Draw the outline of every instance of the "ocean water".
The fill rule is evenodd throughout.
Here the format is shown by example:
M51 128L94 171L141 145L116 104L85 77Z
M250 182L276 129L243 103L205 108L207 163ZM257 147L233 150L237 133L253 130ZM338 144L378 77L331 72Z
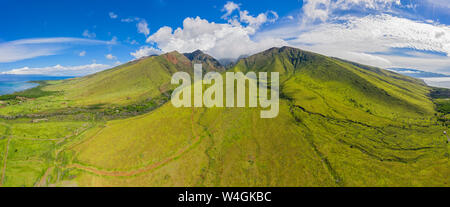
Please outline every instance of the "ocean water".
M0 95L10 94L16 92L21 91L38 86L39 85L35 83L31 83L28 81L50 80L60 80L64 79L73 78L74 77L58 77L52 76L30 75L12 75L0 74Z

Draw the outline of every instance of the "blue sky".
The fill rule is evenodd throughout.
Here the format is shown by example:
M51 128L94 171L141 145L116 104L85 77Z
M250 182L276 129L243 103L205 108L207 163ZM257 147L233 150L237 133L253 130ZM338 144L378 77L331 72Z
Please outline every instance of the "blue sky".
M450 74L450 3L446 0L288 0L279 1L267 0L249 1L196 0L186 1L164 0L131 0L127 1L111 0L39 0L1 0L0 12L0 73L23 74L72 75L84 75L115 66L143 56L173 51L186 52L200 49L219 59L234 59L242 55L249 55L276 46L293 46L331 56L335 56L384 68L395 67L403 67Z

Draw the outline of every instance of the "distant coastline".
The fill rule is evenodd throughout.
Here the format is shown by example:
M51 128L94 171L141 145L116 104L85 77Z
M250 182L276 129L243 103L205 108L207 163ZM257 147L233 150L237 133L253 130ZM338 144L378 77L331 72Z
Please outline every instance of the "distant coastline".
M386 69L403 75L404 75L423 80L428 86L435 87L446 88L450 89L450 75L440 73L421 71L421 70L406 68L388 68Z
M39 83L36 82L38 81L57 80L61 80L65 79L74 78L73 76L55 76L33 75L16 75L4 74L0 74L0 95L12 94L13 93L19 92L33 88L39 86Z

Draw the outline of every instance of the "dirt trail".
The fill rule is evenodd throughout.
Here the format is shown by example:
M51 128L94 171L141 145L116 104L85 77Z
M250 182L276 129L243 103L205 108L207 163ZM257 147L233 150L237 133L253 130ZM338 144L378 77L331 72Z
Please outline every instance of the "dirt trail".
M4 185L3 184L4 179L5 175L7 159L9 148L10 143L11 139L9 137L8 140L5 153L4 156L3 162L2 175L0 182L0 186Z
M194 108L192 108L191 121L192 132L195 138L194 143L183 148L173 155L163 160L149 165L140 169L129 171L110 171L100 170L93 167L85 166L78 164L72 164L67 167L70 168L74 168L79 169L93 173L97 175L105 176L120 177L124 177L137 175L146 172L150 171L168 163L179 157L186 152L193 146L199 142L201 141L200 137L195 130L194 114L195 112Z
M46 184L47 180L47 178L50 173L54 168L55 167L51 167L47 169L43 176L40 180L35 186L36 187L41 187Z
M47 139L31 138L27 138L17 137L11 136L10 138L17 140L23 140L38 141L60 141L64 139L66 138L52 139Z

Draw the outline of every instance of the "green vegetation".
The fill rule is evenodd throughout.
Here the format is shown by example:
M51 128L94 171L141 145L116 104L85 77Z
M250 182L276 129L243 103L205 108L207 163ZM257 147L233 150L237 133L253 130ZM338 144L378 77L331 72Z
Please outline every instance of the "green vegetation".
M442 88L432 88L432 90L430 94L430 96L434 99L445 99L450 97L450 89Z
M435 102L436 100L437 107L437 111L446 115L449 114L450 114L450 100L448 99L436 99Z
M0 131L6 134L0 140L0 162L7 161L3 186L449 186L450 177L449 152L444 131L448 131L447 109L449 102L445 90L429 88L421 81L383 70L286 47L271 49L239 61L230 71L280 72L281 84L280 115L273 119L260 119L261 108L175 108L167 101L173 86L169 85L171 74L177 71L193 72L192 61L208 62L206 71L222 71L217 62L200 52L182 55L176 52L147 58L89 76L70 80L49 82L42 90L56 93L1 108L0 113L15 117L0 122Z

